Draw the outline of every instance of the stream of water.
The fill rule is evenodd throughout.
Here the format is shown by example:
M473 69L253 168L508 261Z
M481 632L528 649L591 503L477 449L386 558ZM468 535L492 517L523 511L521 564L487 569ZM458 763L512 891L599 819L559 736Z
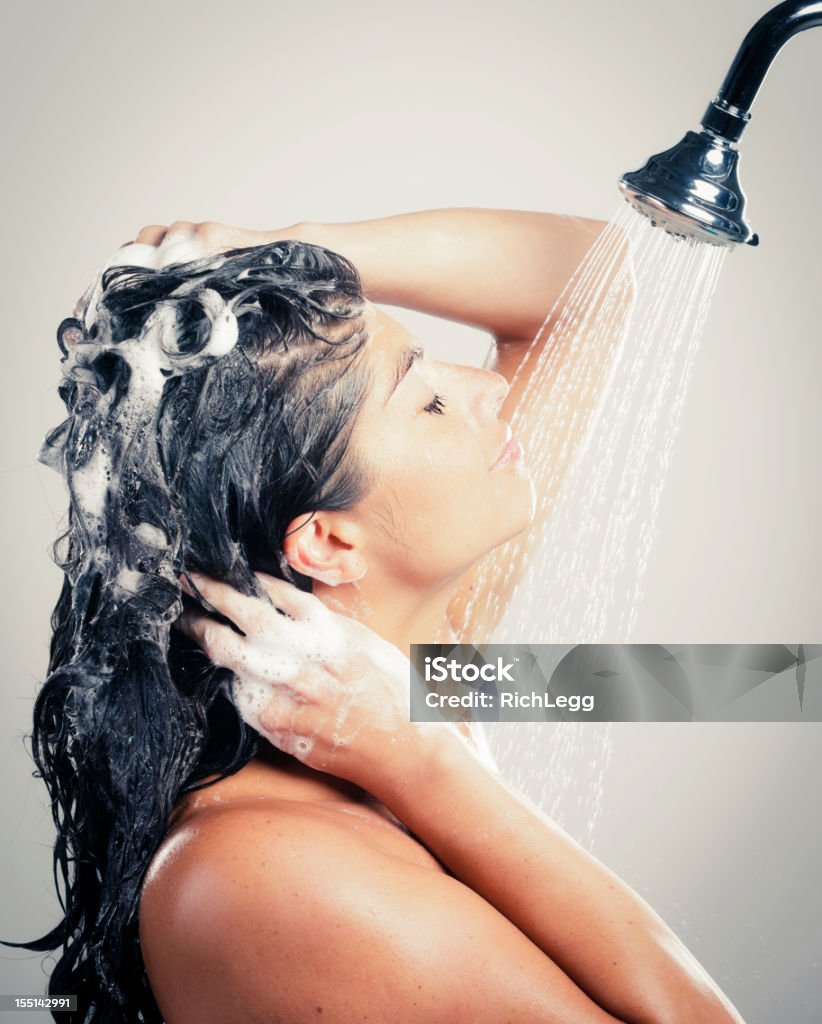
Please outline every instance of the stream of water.
M614 215L564 290L520 364L519 374L530 369L530 379L511 425L522 441L539 498L536 518L531 530L496 550L484 562L477 592L484 595L469 606L466 637L495 600L507 604L489 643L630 643L655 533L658 508L704 323L728 249L668 235L626 204ZM494 723L488 727L488 742L505 775L564 827L563 812L575 818L572 833L590 847L602 800L602 784L611 750L611 724ZM506 590L513 566L523 565L521 578L511 593ZM572 778L568 765L585 763L585 780Z

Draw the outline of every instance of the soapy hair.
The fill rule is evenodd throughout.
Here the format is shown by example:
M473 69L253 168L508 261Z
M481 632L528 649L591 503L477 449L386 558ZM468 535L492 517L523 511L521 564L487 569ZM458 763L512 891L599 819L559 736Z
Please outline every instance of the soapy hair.
M259 737L241 718L231 698L231 672L214 666L192 640L170 626L182 609L179 573L196 570L225 580L245 594L269 600L253 573L261 570L310 590L310 580L290 570L281 552L288 523L313 510L347 509L367 494L374 482L369 469L352 455L349 443L356 415L372 380L362 359L364 298L356 268L344 258L319 246L286 241L154 269L121 265L107 268L87 294L85 316L67 318L58 329L64 376L60 389L69 417L46 438L39 460L62 472L70 494L67 531L54 543L53 558L66 574L53 616L48 673L34 704L32 756L49 793L57 834L53 857L54 882L64 919L38 941L8 944L36 951L62 950L49 979L49 995L77 995L78 1010L53 1015L64 1024L162 1022L140 954L138 919L140 888L177 800L215 772L222 779L243 767L258 752Z

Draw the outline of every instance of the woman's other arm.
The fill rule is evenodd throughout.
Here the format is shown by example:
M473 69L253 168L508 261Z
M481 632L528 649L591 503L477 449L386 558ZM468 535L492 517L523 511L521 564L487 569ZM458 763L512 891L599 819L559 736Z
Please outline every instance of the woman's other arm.
M229 1020L348 1023L362 1020L420 1024L631 1024L604 1011L507 919L459 880L380 849L379 839L349 826L350 816L335 808L274 799L202 815L170 840L173 853L150 872L143 890L139 917L144 957L154 991L169 1024L195 1020L208 1024Z
M503 914L604 1009L630 1024L743 1024L741 1016L689 951L644 899L576 842L536 806L479 763L467 745L455 735L443 729L436 738L426 740L427 757L420 756L419 742L409 748L409 763L400 771L376 770L367 785L451 872Z
M347 779L378 798L458 880L506 918L598 1005L617 1019L632 1024L741 1024L741 1018L700 965L651 907L635 892L476 757L464 740L445 723L422 725L408 721L409 662L396 648L355 620L332 613L321 601L280 580L257 574L276 607L240 594L225 583L198 576L196 584L212 606L271 650L288 649L297 659L286 680L271 688L268 703L252 716L255 727L274 744L293 753L297 737L311 737L310 749L298 757L310 767ZM214 662L241 674L234 693L241 698L244 687L266 685L254 670L245 639L201 610L191 609L179 623ZM309 633L313 638L305 660L299 657ZM357 687L339 684L356 678Z

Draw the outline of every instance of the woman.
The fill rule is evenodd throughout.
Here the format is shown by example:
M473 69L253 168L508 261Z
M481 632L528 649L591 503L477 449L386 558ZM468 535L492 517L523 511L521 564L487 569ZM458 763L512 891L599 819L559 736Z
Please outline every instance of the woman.
M192 229L210 256L148 273L125 267L110 269L72 323L70 418L52 442L74 487L64 590L55 613L50 673L35 709L35 752L53 798L60 837L55 851L69 894L64 924L29 949L68 945L51 978L52 993L78 992L81 1014L94 1003L91 1020L239 1021L602 1022L724 1024L741 1019L707 974L644 901L499 777L467 730L408 722L408 650L412 640L445 641L459 633L480 557L526 529L536 513L532 481L506 426L529 376L513 379L529 342L602 225L536 213L461 209L427 212L350 225L299 224L279 232L248 232L213 224L144 228L136 242L160 246ZM375 301L415 307L483 328L494 335L493 372L434 361ZM67 859L79 864L70 887Z

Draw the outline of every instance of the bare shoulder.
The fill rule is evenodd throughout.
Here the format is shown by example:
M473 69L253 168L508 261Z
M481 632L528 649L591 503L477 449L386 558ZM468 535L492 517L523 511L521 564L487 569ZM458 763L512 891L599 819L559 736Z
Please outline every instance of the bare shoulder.
M523 1024L546 1020L548 1005L569 1008L588 1001L568 977L504 916L453 876L401 856L349 823L339 811L295 801L271 800L215 812L171 835L152 865L144 886L140 915L141 943L151 985L167 1024L286 1020L293 1024L312 1021L397 1020L413 1024L489 1024L514 1017Z
M438 862L413 839L388 825L380 828L363 816L334 805L274 797L210 807L190 817L169 832L154 857L142 888L140 907L140 943L149 978L167 1024L225 1019L232 1006L224 1002L222 1015L217 1010L227 991L213 992L214 969L237 980L237 991L251 993L247 973L257 974L261 956L271 969L288 963L294 971L295 939L321 933L327 922L330 900L350 904L368 895L368 879L379 874L388 884L404 863L422 873L444 873ZM264 947L256 951L252 943L264 939ZM252 1019L243 1009L243 1019Z

